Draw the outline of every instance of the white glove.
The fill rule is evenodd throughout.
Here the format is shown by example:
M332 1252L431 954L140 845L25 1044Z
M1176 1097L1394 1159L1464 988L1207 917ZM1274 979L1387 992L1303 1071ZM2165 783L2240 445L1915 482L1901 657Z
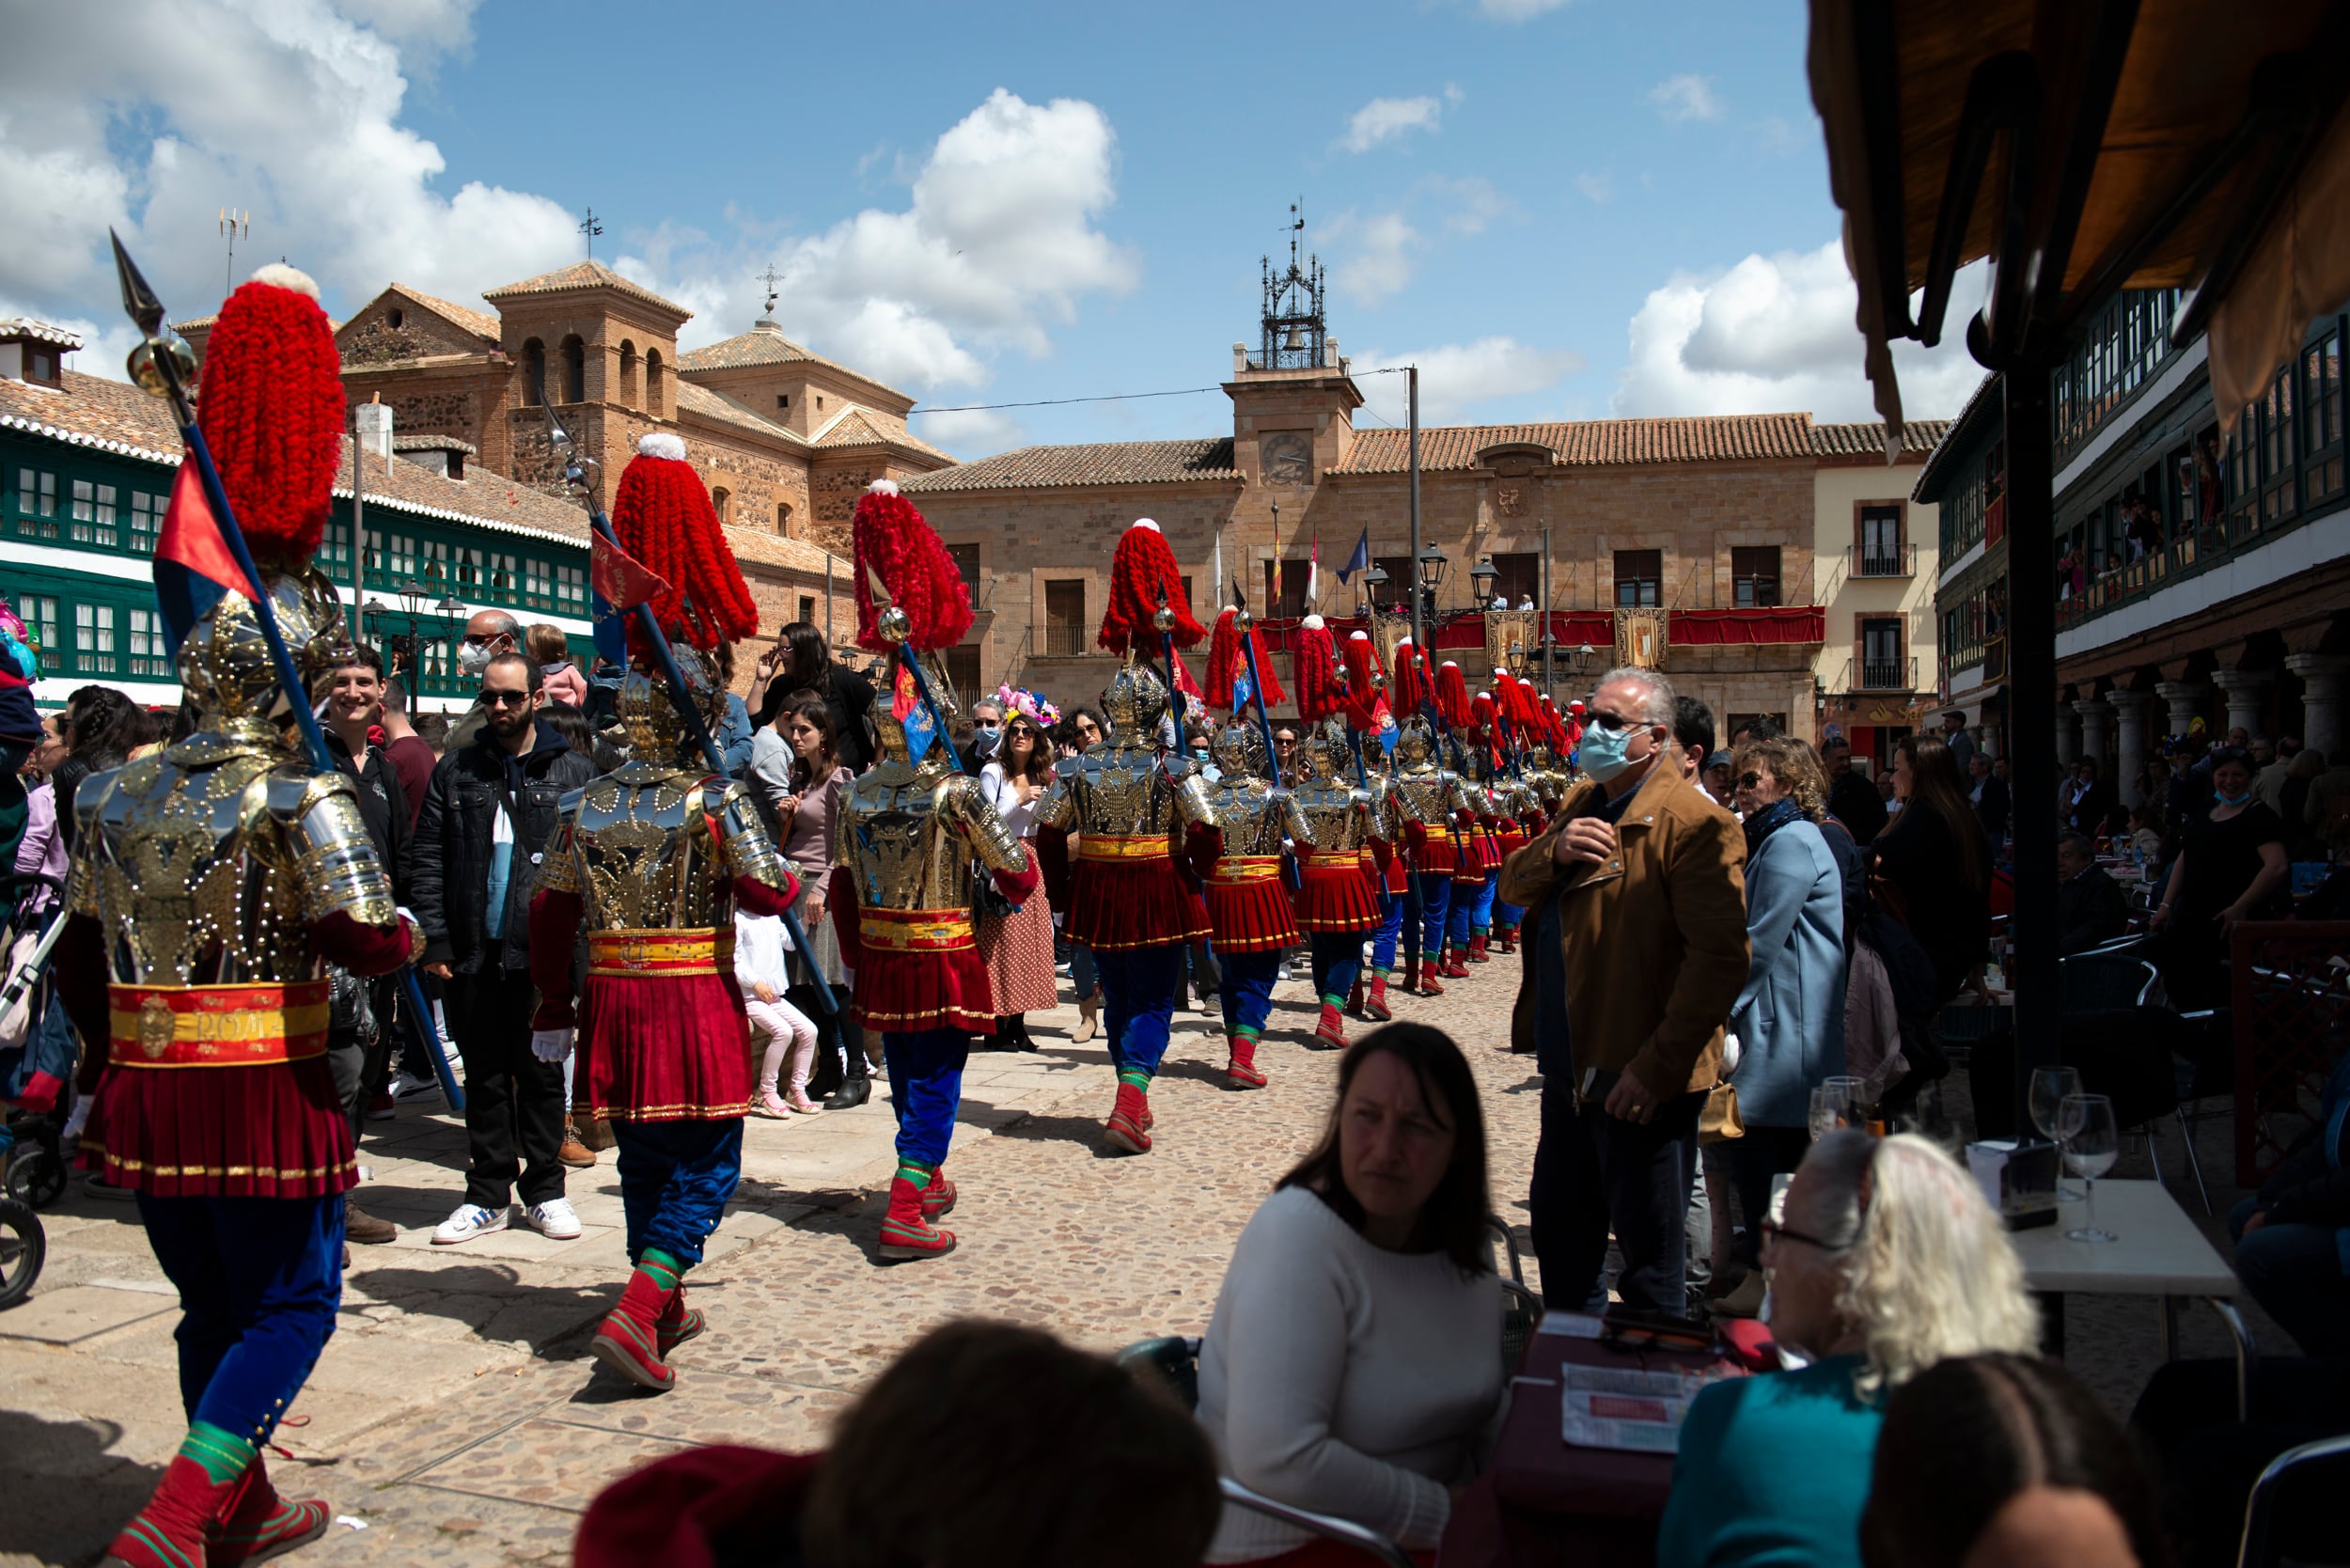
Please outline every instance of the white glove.
M531 1050L539 1060L551 1063L562 1061L572 1051L576 1027L566 1027L560 1028L534 1030L531 1040Z

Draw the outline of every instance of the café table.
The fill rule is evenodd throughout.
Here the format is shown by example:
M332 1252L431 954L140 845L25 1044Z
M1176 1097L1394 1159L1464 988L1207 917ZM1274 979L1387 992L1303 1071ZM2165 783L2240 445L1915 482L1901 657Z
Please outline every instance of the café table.
M1457 1503L1439 1555L1445 1568L1596 1568L1653 1563L1657 1528L1670 1492L1674 1459L1670 1454L1571 1446L1562 1436L1561 1369L1567 1365L1695 1370L1726 1362L1711 1350L1647 1348L1634 1352L1555 1330L1577 1320L1574 1314L1552 1314L1529 1341L1511 1388L1511 1405L1487 1470Z
M2165 1360L2176 1359L2180 1308L2187 1300L2201 1300L2212 1308L2231 1331L2237 1368L2239 1411L2248 1407L2248 1376L2256 1347L2235 1302L2242 1291L2239 1279L2195 1223L2157 1180L2101 1179L2094 1184L2096 1225L2120 1238L2111 1244L2073 1241L2065 1232L2088 1223L2087 1202L2060 1203L2057 1223L2010 1232L2029 1289L2055 1298L2066 1294L2148 1295L2160 1299ZM2061 1334L2060 1299L2055 1327Z

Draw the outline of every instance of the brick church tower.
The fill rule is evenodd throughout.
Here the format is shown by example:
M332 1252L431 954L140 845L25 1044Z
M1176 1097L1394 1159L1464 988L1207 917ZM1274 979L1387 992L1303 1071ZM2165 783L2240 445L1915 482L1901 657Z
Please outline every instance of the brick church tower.
M540 397L555 405L582 453L598 461L605 497L634 450L634 436L656 423L672 424L677 420L677 332L693 314L590 259L484 293L500 317L500 348L514 369L507 389L503 417L514 476L536 485L557 480L546 448Z

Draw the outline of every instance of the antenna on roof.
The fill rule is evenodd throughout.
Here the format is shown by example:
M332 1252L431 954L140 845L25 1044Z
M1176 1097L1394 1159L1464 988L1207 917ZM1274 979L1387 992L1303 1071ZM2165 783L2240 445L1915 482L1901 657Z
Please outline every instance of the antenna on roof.
M227 254L225 274L224 296L234 290L234 251L237 239L249 236L249 210L236 210L222 208L219 212L218 230L227 241Z

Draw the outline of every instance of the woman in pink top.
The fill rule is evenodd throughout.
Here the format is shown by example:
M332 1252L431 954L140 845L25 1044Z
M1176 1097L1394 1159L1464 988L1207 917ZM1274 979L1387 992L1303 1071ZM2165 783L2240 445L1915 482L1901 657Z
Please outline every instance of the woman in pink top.
M839 760L834 717L828 704L811 692L789 699L776 718L794 752L791 792L776 802L785 830L781 848L802 882L794 910L807 934L809 951L797 956L815 964L842 1004L836 1020L844 1047L845 1072L840 1090L827 1102L826 1109L849 1108L869 1099L870 1068L860 1031L848 1016L847 1002L854 975L843 964L839 945L824 902L834 863L832 836L835 796L851 783L853 775Z

